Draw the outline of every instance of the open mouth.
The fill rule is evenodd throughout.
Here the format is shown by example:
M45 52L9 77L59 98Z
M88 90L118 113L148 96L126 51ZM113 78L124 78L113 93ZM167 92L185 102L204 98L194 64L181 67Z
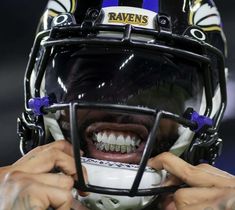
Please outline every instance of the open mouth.
M146 142L148 134L148 131L145 126L137 124L124 124L104 122L97 122L91 124L86 128L85 132L85 136L87 144L88 153L91 158L114 161L122 162L127 163L138 164L140 161Z

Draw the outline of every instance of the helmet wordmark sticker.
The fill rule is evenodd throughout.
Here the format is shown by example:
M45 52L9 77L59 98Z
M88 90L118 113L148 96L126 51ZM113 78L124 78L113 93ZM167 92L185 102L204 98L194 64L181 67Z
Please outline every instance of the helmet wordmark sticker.
M148 25L148 16L146 15L130 13L118 12L120 13L113 12L109 12L108 15L108 22L111 23L118 23L129 24L133 24L137 25L144 26Z
M67 13L65 12L73 13L74 13L74 12L76 8L76 0L49 0L47 7L47 8L50 12L51 17L52 16L55 16L61 13Z
M190 24L199 26L201 28L205 31L212 31L217 30L221 31L221 20L220 15L217 9L214 5L206 3L201 5L199 1L198 3L196 0L196 4L193 6L191 11L193 11L190 15L190 16L189 20Z

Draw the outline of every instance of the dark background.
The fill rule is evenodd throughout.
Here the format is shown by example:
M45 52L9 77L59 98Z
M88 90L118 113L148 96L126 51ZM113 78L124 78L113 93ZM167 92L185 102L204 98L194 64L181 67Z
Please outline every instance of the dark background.
M28 1L30 0L10 1L2 0L0 3L0 83L0 130L1 134L0 141L0 166L11 164L21 156L18 147L18 142L16 134L16 119L23 109L23 83L24 71L27 63L28 57L33 41L37 24L45 6L47 1L45 0L40 0ZM235 126L235 71L234 67L235 63L235 31L234 27L235 25L234 10L229 1L221 1L217 0L216 3L221 14L224 25L225 34L227 36L229 56L227 61L227 65L230 71L228 86L228 107L221 128L220 136L224 141L224 147L222 156L218 160L216 166L231 173L235 174L235 142L234 142Z

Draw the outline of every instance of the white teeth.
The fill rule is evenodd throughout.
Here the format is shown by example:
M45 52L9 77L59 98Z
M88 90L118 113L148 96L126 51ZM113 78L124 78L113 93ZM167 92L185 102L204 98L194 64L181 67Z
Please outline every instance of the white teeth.
M93 140L95 143L97 149L103 151L101 150L108 151L126 153L130 153L135 151L137 147L139 147L141 140L136 138L137 137L133 136L132 137L129 135L125 137L124 135L117 135L116 137L115 133L111 133L109 134L106 132L100 132L93 135Z
M123 145L121 147L121 153L126 153L126 147L127 146Z
M106 133L104 133L102 137L101 141L105 143L108 143L108 137Z
M101 133L97 133L99 134L96 134L97 141L100 142L101 142L102 138L102 137Z
M109 144L107 143L105 143L105 150L108 151L109 151Z
M110 134L108 138L108 142L106 143L112 144L116 144L116 138L114 134Z
M127 136L126 141L127 146L128 145L132 145L132 142L130 136Z
M132 150L132 146L127 146L126 149L127 153L130 153Z
M115 145L113 144L111 144L109 148L111 152L112 151L115 151Z
M104 143L100 143L99 149L101 150L101 151L105 149L105 144Z
M125 140L123 136L124 135L120 135L117 137L117 141L116 144L121 145L125 145Z
M116 145L115 150L116 152L120 152L121 148L121 146L120 145Z

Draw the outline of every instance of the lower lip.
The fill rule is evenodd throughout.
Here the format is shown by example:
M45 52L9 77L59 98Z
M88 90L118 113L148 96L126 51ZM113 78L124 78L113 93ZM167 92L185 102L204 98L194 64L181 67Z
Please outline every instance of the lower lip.
M134 164L139 164L142 156L145 145L146 144L142 142L136 152L132 153L125 154L114 152L104 152L96 149L96 147L92 141L93 140L87 139L87 145L89 153L92 158L104 160L119 162Z

